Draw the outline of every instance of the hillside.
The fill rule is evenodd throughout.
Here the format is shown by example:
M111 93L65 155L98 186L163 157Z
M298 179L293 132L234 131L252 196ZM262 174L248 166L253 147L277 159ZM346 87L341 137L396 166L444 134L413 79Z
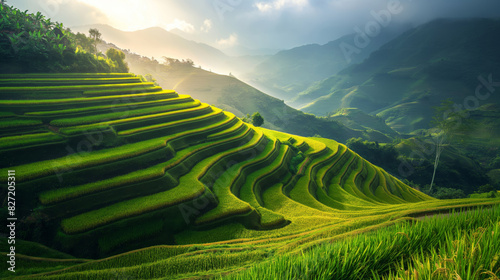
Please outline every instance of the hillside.
M185 64L181 64L177 66L166 66L147 58L132 54L126 52L131 71L142 75L151 74L162 87L175 89L178 93L185 93L204 102L226 110L241 118L258 111L265 119L264 127L303 136L312 136L317 135L343 142L352 137L363 137L374 140L387 139L385 136L359 129L351 129L333 120L318 118L287 106L283 101L270 96L256 89L232 76L221 75ZM110 47L102 45L103 50Z
M374 130L394 138L400 137L400 134L388 126L380 117L368 115L359 109L353 108L343 108L338 111L334 114L330 115L328 118L336 121L352 129L363 130Z
M347 45L354 46L354 42L355 34L346 35L322 45L316 44L311 44L297 47L287 50L283 50L261 62L243 76L249 83L278 98L283 99L291 106L295 108L299 108L307 104L297 97L297 94L303 91L316 81L322 80L336 73L350 65L361 62L382 45L407 29L404 27L389 27L376 37L372 39L368 45L357 53L346 57L345 50L341 47Z
M155 244L169 244L183 240L173 235L189 229L205 229L226 224L231 221L251 229L283 228L285 233L309 223L314 228L334 218L336 211L427 200L428 197L409 188L380 169L372 165L333 140L309 139L256 128L244 123L231 114L170 90L164 90L149 83L143 83L131 74L64 74L46 75L2 76L0 80L2 123L1 152L2 180L6 179L7 169L16 171L16 199L24 201L17 209L17 217L30 217L22 227L27 237L78 256L94 257ZM284 213L280 206L272 202L279 197L283 202L315 208L323 218L318 221L305 217L299 220ZM86 242L86 247L74 247L75 242ZM264 232L250 231L250 235L259 236ZM40 234L53 238L38 240ZM227 235L216 238L221 240L233 238Z
M306 138L254 127L243 122L230 113L180 94L143 82L132 74L27 74L0 76L0 103L2 132L0 138L1 180L6 181L8 176L15 176L15 199L21 202L12 214L2 205L2 218L14 215L19 219L16 230L21 252L18 256L20 274L48 273L51 277L65 279L82 277L96 279L130 275L139 278L178 277L198 273L215 273L220 269L237 269L249 260L262 261L274 254L290 252L364 227L373 229L395 223L423 211L435 211L473 204L494 203L489 200L438 201L416 191L335 141L321 138ZM4 205L9 194L5 184L2 189ZM25 239L37 242L66 253L58 252L39 244L21 241ZM127 253L99 260L88 260L123 252Z
M0 4L0 73L25 73L50 72L54 73L61 72L99 72L103 73L116 72L128 72L126 67L120 67L116 61L95 56L92 50L77 45L91 45L82 42L88 43L89 39L85 36L79 37L59 23L45 17L42 13L32 14L7 5L3 0Z
M408 133L418 129L429 128L429 123L433 114L433 107L439 105L442 100L449 98L466 109L476 106L474 99L466 105L465 101L474 96L479 85L484 92L487 88L480 79L489 80L490 74L494 82L500 75L500 59L496 47L500 42L498 36L490 36L500 31L500 20L484 19L470 19L466 20L437 20L423 25L406 32L371 54L368 59L318 83L301 93L301 98L310 103L302 108L303 111L323 116L340 108L358 108L369 114L376 114L385 120L389 126L399 132ZM479 106L489 103L499 103L498 95L488 95L487 91L480 94Z
M110 42L124 49L128 49L132 52L159 59L165 56L178 59L191 59L198 65L205 67L210 67L222 71L227 68L227 62L230 58L219 50L208 45L192 41L158 27L154 27L136 31L130 32L123 31L112 27L108 25L97 24L94 25L74 27L73 30L86 34L90 28L97 28L102 34L103 40Z

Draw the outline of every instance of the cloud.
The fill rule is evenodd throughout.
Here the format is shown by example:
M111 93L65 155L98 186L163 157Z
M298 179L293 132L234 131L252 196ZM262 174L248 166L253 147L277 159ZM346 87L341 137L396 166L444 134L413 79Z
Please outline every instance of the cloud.
M212 21L209 19L205 19L202 26L201 26L200 30L203 32L209 32L211 29L213 25Z
M300 8L305 6L308 5L308 0L274 0L274 1L270 3L262 2L257 2L255 5L259 11L263 12L267 12L275 10L275 11L280 10L287 7L293 7Z
M79 26L98 23L106 23L116 28L129 31L158 26L169 29L176 28L186 31L183 35L192 40L206 43L211 42L216 47L226 46L232 43L254 49L264 48L275 49L291 48L301 45L313 43L323 44L353 32L355 27L362 27L372 20L372 11L378 12L385 9L393 0L231 0L211 0L207 1L191 0L67 0L6 0L9 4L24 10L28 9L32 12L40 11L67 26ZM391 25L401 24L415 26L437 18L500 17L500 0L398 0L405 9L399 14L393 16ZM237 34L231 40L230 34ZM220 41L222 45L215 43Z
M238 38L237 34L233 33L228 38L224 39L217 40L217 44L221 47L225 47L224 48L235 46L238 42Z
M39 0L35 1L31 0L17 0L13 1L7 1L7 5L12 5L23 11L27 10L32 13L40 12L54 21L63 23L66 27L71 26L78 26L99 23L108 23L109 19L105 13L98 9L86 3L79 1L57 0Z
M173 22L165 25L165 29L169 31L174 29L178 29L182 31L187 33L191 33L195 31L195 29L193 25L183 20L180 20L176 18Z

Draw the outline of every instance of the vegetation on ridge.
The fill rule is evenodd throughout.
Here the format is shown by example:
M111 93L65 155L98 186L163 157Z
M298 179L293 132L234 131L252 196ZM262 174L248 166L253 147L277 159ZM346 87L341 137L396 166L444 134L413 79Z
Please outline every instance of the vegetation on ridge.
M83 34L75 34L61 24L44 17L40 11L33 15L2 3L0 7L0 23L2 31L0 35L0 73L67 72L93 72L97 73L110 72L128 72L128 68L123 62L124 55L119 50L108 54L108 59L94 54L89 47L91 47L90 39Z

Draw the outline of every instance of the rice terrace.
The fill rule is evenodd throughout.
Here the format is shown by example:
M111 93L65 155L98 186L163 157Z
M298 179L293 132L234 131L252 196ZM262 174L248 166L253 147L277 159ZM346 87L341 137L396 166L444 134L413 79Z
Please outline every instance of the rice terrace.
M398 174L370 162L345 144L317 135L302 136L275 130L268 114L259 122L217 104L209 104L187 92L161 87L153 77L130 72L124 52L110 48L104 54L97 49L98 40L77 35L42 16L23 12L2 2L2 64L0 76L0 145L1 217L6 223L1 232L2 279L415 279L500 279L500 203L498 190L458 199L439 199L411 185ZM346 125L345 132L382 138L380 131L361 132ZM185 63L168 69L181 72L194 67ZM46 53L45 58L28 58L34 50ZM394 151L407 142L394 138ZM327 124L325 119L315 118L311 126ZM476 141L491 151L495 143ZM406 139L416 135L393 132ZM376 141L377 150L392 143L380 144ZM21 40L14 45L13 36ZM485 111L493 113L491 104ZM488 174L497 174L494 167Z

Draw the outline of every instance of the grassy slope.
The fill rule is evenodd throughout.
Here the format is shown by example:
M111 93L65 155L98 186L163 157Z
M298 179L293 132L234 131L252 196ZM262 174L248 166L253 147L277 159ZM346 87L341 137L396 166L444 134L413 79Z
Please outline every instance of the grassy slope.
M73 259L69 256L55 252L49 255L21 256L32 269L19 268L22 274L47 273L48 279L72 279L82 278L105 279L122 276L139 278L182 277L231 270L264 260L275 254L291 252L359 230L372 229L397 222L426 211L495 203L487 199L439 201L413 190L379 168L370 164L338 142L321 138L308 138L255 127L243 123L232 115L215 108L194 117L165 119L163 123L156 123L158 114L182 115L188 109L172 110L170 105L163 106L168 113L158 113L156 102L144 104L144 100L129 99L128 104L138 103L145 108L130 110L135 114L117 119L115 114L100 116L93 103L84 103L77 113L88 113L87 119L102 121L109 115L101 140L107 145L99 145L99 134L90 135L76 125L86 118L74 119L75 110L58 111L56 115L46 114L38 130L60 135L62 146L49 147L46 154L33 154L29 147L14 150L25 161L0 170L3 177L7 169L15 169L18 181L16 198L25 202L16 209L18 217L23 217L19 227L24 236L77 256L91 257L99 260ZM57 155L58 149L74 149L93 138L95 147L66 156ZM27 108L20 106L11 114L4 114L6 122L26 117ZM296 174L291 172L290 162L301 151L306 159L300 163ZM207 106L185 97L178 102L187 106ZM7 139L24 136L25 130L12 130ZM35 148L53 140L42 135L35 144ZM69 125L63 129L76 131L68 135L55 124ZM9 155L9 145L0 149L1 156ZM159 244L172 244L168 246L145 247ZM27 141L33 138L28 128ZM45 111L55 111L49 105ZM111 135L114 141L104 141ZM125 124L127 131L119 129ZM119 253L123 254L101 259Z

